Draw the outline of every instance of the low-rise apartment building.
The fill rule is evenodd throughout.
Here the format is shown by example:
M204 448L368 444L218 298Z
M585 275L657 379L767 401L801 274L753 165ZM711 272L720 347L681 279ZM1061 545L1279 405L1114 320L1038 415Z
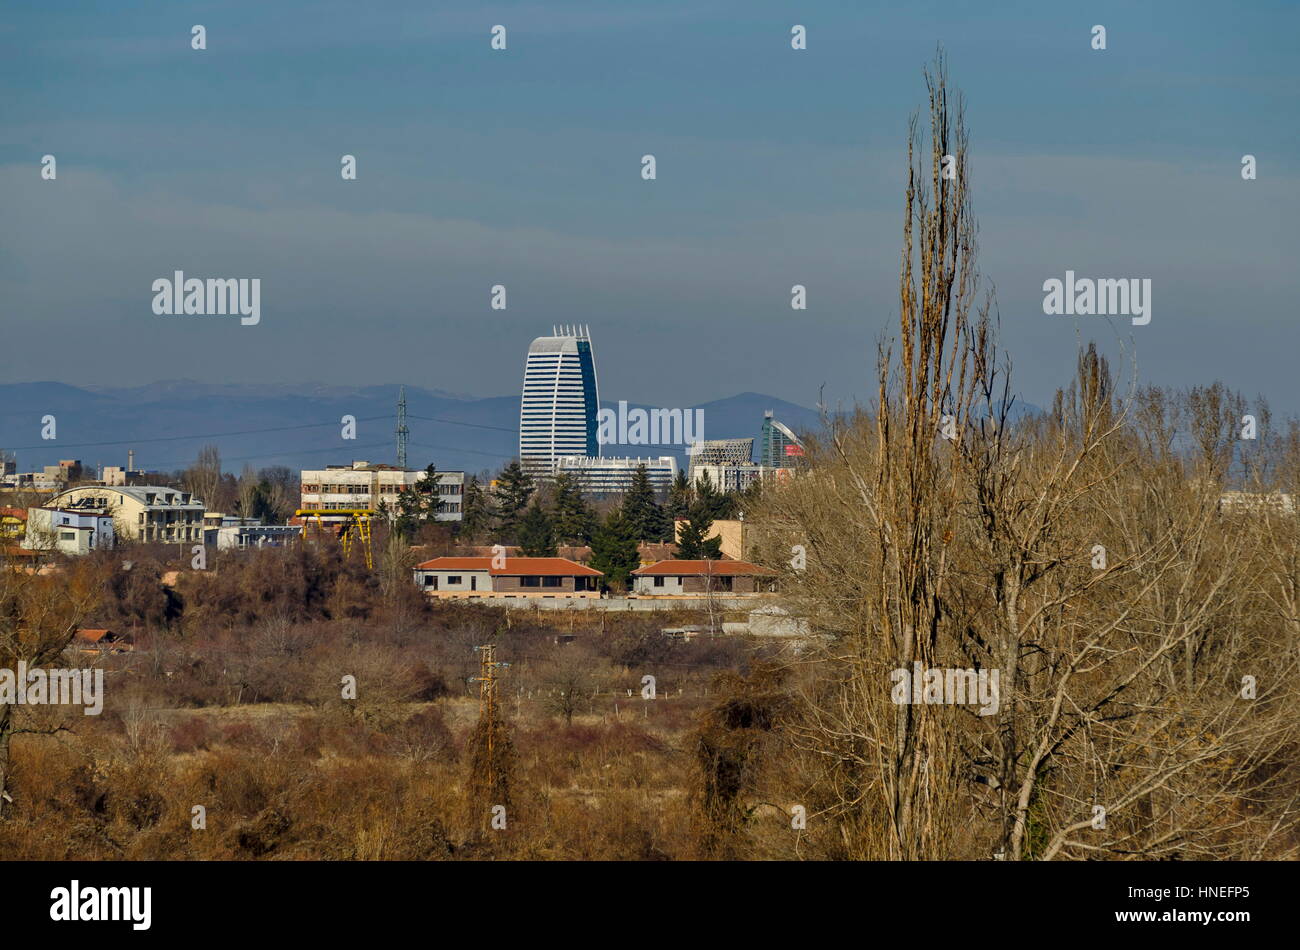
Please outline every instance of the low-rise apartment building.
M565 455L556 457L555 474L568 474L581 492L594 495L623 494L631 489L637 469L644 465L649 483L654 490L666 493L677 474L677 461L674 456L648 457L604 457Z
M349 466L333 465L321 470L301 470L301 510L320 511L324 521L342 520L343 516L330 517L327 513L332 510L367 509L376 510L384 503L390 510L396 508L399 493L414 486L426 475L423 470L405 470L389 465L357 460ZM436 520L442 522L461 521L465 473L456 471L439 472L437 474L439 502Z
M534 557L440 557L418 564L414 570L415 583L430 596L441 599L544 598L599 598L599 579L603 576L601 572L564 558Z
M47 507L29 508L25 545L33 550L57 550L70 555L83 555L95 550L112 548L115 544L114 521L112 514L104 507L72 506L51 508Z
M144 542L203 542L204 503L188 492L160 486L104 486L96 485L73 488L57 494L42 508L81 511L100 509L113 518L115 537Z

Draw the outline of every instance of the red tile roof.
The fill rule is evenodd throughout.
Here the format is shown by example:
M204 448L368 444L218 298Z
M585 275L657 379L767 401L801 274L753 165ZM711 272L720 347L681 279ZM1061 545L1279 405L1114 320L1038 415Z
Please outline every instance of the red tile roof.
M603 576L601 572L564 558L528 557L504 557L504 568L492 567L492 557L439 557L416 565L417 569L441 571L461 570L466 571L486 571L492 576Z
M661 575L704 576L775 576L778 572L747 562L732 560L664 560L652 565L634 570L631 574L648 576Z
M77 630L77 638L91 642L96 643L111 633L109 629L83 628Z
M0 557L36 559L40 558L45 552L36 551L15 546L11 546L0 549Z

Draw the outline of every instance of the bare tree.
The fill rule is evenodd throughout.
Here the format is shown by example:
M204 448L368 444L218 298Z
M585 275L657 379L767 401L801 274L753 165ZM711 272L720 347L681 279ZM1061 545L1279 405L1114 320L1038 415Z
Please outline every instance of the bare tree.
M1076 377L1042 419L1013 418L1009 362L998 352L991 297L976 305L975 243L961 99L949 95L942 59L926 75L930 106L928 174L916 160L919 136L913 123L904 233L899 352L880 346L877 406L844 422L828 420L829 436L810 445L814 463L807 475L765 494L763 519L807 547L807 567L790 573L784 588L815 627L831 635L829 646L793 678L801 712L789 725L796 747L822 765L806 799L840 829L831 851L849 857L901 858L1230 857L1289 854L1296 846L1297 770L1285 764L1298 727L1285 711L1295 700L1299 543L1294 507L1283 503L1225 518L1219 501L1233 470L1251 477L1257 494L1275 497L1263 479L1283 463L1244 455L1234 432L1245 403L1218 385L1179 396L1119 392L1094 346L1080 353ZM987 708L890 693L894 675L956 669L998 675L998 696Z
M211 507L217 504L218 491L222 480L222 471L219 447L209 444L201 449L194 464L183 473L182 482L186 490Z
M29 667L39 667L57 660L72 640L78 628L100 598L103 579L100 572L88 566L57 575L39 575L28 568L0 559L0 669L16 672L18 663L23 662ZM11 740L16 731L24 731L16 718L28 708L0 698L0 818L5 815L10 797L8 790Z

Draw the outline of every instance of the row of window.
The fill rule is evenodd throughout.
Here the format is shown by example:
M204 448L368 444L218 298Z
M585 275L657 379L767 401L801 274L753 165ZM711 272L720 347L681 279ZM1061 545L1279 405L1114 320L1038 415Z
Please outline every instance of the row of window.
M320 485L302 485L303 494L328 494L367 495L371 493L369 487L364 485L328 484ZM462 493L462 483L439 483L438 490L439 495L458 495ZM396 495L404 490L404 486L392 485L380 485L378 494L385 495Z

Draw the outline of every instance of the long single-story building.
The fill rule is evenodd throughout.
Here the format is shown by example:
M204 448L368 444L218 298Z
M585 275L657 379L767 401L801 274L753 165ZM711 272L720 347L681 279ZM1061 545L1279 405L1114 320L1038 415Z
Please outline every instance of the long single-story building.
M418 564L414 570L415 583L430 596L442 599L510 598L600 598L598 582L602 572L560 557L440 557Z
M633 593L639 596L677 596L699 594L748 594L772 592L777 572L748 562L735 560L664 560L633 571Z

